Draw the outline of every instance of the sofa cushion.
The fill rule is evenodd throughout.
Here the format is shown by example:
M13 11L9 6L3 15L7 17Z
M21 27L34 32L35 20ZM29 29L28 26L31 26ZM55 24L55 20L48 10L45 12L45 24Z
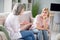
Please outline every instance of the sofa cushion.
M0 40L8 40L6 37L5 33L1 31L0 32Z
M0 16L0 25L3 25L3 23L5 20L5 16Z
M4 23L6 18L9 14L10 13L0 13L0 25L4 25L2 24Z
M10 40L10 38L7 31L5 30L4 26L0 26L0 31L4 32L8 40Z

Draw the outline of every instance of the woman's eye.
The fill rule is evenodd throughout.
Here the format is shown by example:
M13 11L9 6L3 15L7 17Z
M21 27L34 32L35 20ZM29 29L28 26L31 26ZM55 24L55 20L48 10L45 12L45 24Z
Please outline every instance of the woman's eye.
M43 13L47 13L47 11L43 11Z

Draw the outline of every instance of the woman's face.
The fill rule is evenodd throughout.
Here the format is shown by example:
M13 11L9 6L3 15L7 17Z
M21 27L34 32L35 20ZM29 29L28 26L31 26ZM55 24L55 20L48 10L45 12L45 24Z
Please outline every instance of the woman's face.
M24 13L23 12L26 10L23 8L22 8L20 15Z
M43 16L47 17L48 13L47 11L44 11L42 12Z

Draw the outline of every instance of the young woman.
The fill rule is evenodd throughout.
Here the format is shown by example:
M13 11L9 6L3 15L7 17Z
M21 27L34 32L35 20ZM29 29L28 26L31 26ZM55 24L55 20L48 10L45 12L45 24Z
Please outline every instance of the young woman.
M43 39L44 40L48 40L48 34L49 22L49 13L48 8L45 8L43 9L41 14L37 15L31 28L33 28L33 32L38 34L38 40L42 40ZM42 38L42 37L43 37L44 38Z
M32 24L28 22L24 24L24 27L21 27L22 22L21 24L19 19L20 17L24 12L24 5L20 4L16 4L13 9L12 13L9 14L5 22L5 27L8 32L10 37L11 37L11 40L19 39L20 40L20 38L24 39L25 40L35 40L33 33L31 31L25 30L25 29L29 28L30 24L31 26ZM25 26L25 24L26 24L26 25Z

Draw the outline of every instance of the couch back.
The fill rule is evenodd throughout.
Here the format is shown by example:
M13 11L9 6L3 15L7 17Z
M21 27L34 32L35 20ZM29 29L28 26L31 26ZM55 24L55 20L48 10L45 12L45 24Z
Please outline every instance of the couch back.
M5 20L9 13L0 13L0 25L3 25L5 21Z

